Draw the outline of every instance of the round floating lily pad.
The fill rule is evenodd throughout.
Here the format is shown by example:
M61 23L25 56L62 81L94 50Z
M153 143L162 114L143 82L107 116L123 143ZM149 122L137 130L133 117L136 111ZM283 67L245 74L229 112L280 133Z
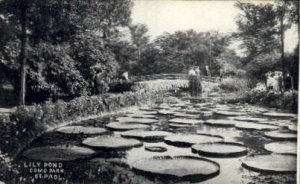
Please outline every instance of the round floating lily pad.
M137 112L133 112L135 113L140 114L144 114L147 115L145 114L150 115L156 115L157 114L157 110L155 110L153 109L152 111L148 110L145 111L141 110Z
M217 157L233 157L242 156L247 154L247 148L243 145L238 143L228 142L219 142L215 143L208 143L196 144L192 146L192 151L204 156Z
M189 103L180 103L176 104L173 104L170 106L175 107L183 107L184 108L190 105Z
M171 123L169 123L169 127L172 128L185 128L190 127L193 125L185 124Z
M162 104L160 105L155 107L155 109L170 109L171 108L170 105L166 104Z
M62 127L55 130L58 132L68 134L90 134L88 135L95 134L102 134L107 133L107 130L104 128L96 127L92 127L76 126L64 126L66 127Z
M202 103L194 104L195 107L200 107L203 108L201 107L210 108L215 108L216 106L216 104L208 102L204 103Z
M274 125L262 123L246 122L242 122L244 123L240 123L235 125L237 129L248 130L275 130L281 128L281 127Z
M266 112L268 113L263 113L263 115L268 117L275 118L296 118L297 116L296 114L288 113L271 112Z
M40 147L32 148L23 152L23 156L30 159L44 161L70 161L89 158L96 152L88 148L76 146L62 145L60 146L54 146Z
M148 124L152 124L158 122L158 120L154 119L144 118L140 118L124 117L120 117L116 119L118 121L124 123L133 123Z
M297 132L297 128L298 129L296 125L289 125L288 128L290 131Z
M190 125L201 124L205 122L203 120L191 119L177 118L173 118L175 119L170 119L169 121L170 123L183 124L188 124Z
M154 115L150 114L126 114L127 117L136 118L142 118L153 119L158 118Z
M235 117L232 119L239 121L254 122L262 122L268 120L263 118L249 117Z
M200 112L206 111L214 113L213 112L212 110L214 109L206 107L201 107L199 108Z
M201 117L207 118L212 116L214 113L215 112L209 111L205 111L200 113L201 115Z
M131 114L148 115L153 115L157 114L157 111L155 110L143 110L131 109L127 111L126 112L126 113Z
M213 126L219 126L230 127L234 127L236 123L236 121L228 119L209 119L211 120L207 120L206 119L205 124Z
M165 137L173 134L171 132L161 131L155 131L137 130L130 130L121 133L121 136L130 138L134 138L146 140L161 140Z
M206 180L216 176L219 174L220 167L219 164L213 161L203 158L188 156L177 156L172 158L166 156L164 157L155 157L136 161L133 165L133 170L139 173L150 175L155 177L156 176L160 178L169 178L173 180L182 181L189 181L198 182Z
M145 150L152 152L163 152L167 151L167 148L159 146L147 146L146 145Z
M189 109L185 110L181 110L180 112L182 113L196 115L200 115L200 110L194 110Z
M190 114L178 112L173 115L176 117L186 118L195 119L200 118L200 112L199 115Z
M297 143L295 142L285 141L281 141L283 142L273 142L265 145L264 148L268 151L281 154L297 154Z
M229 111L226 111L218 110L220 111L216 111L215 114L223 116L243 116L248 114L244 112Z
M264 154L266 155L258 155L246 157L242 162L242 166L250 170L266 173L296 173L296 167L297 157L294 155Z
M202 134L203 135L197 134L175 134L177 135L173 135L165 137L164 139L167 144L169 144L177 146L190 146L194 144L206 143L215 142L219 142L223 141L223 137L219 136L210 135L206 135Z
M87 138L83 140L82 144L83 144L90 147L101 150L111 150L128 149L133 147L137 147L142 146L142 142L139 141L135 139L130 139L114 136L96 136L98 137Z
M165 115L172 115L176 113L175 111L169 110L160 110L159 109L158 114Z
M276 140L296 140L297 138L297 134L289 131L283 130L277 130L279 131L275 131L265 132L264 135L269 138Z
M153 108L148 106L145 106L138 108L142 111L151 111L149 112L154 111L155 111L157 110Z
M148 125L136 123L126 123L116 122L112 122L108 124L107 123L106 127L113 130L117 130L122 131L126 130L139 129L145 129L151 127Z

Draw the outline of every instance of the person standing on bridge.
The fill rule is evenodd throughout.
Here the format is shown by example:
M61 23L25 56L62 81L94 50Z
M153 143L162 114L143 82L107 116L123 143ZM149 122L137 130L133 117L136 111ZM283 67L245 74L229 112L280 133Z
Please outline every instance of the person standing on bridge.
M202 89L200 76L200 72L199 67L195 68L191 67L188 73L189 85L189 91L191 96L197 96L201 95Z
M202 89L201 78L199 66L198 68L197 66L195 70L197 79L196 82L196 96L201 96L202 92Z

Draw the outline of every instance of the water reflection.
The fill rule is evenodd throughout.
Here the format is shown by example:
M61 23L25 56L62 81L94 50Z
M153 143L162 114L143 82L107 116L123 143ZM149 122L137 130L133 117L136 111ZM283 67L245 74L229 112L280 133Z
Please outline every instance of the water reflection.
M199 155L192 152L190 147L178 147L164 143L163 141L157 142L147 142L143 141L143 146L134 148L124 151L103 152L99 151L91 160L80 161L73 163L69 163L65 165L65 180L60 183L126 183L139 183L153 182L158 183L163 182L158 179L150 180L133 172L131 168L134 162L141 159L150 158L154 156L177 156L182 155L199 157ZM205 109L206 114L202 119L223 119L228 117L211 115L214 110L219 110L239 112L247 112L249 117L262 118L266 118L261 115L261 112L269 112L268 108L258 108L248 105L229 105L209 103L199 103L199 100L194 99L191 103L188 98L180 98L177 104L169 105L165 103L155 105L153 108L149 107L144 107L140 110L136 107L130 110L130 114L137 112L138 116L142 116L141 111L157 109L163 109L161 114L156 114L157 120L148 130L161 130L175 133L194 134L209 134L222 136L226 142L237 142L245 145L248 149L248 155L269 152L263 149L265 144L273 141L263 135L264 131L254 130L250 131L246 130L238 130L233 127L227 127L211 126L203 124L184 127L169 127L168 119L175 117L169 113L171 111L183 113L186 109L195 110ZM250 171L241 167L241 160L245 157L229 158L213 158L207 158L220 164L220 174L213 178L202 182L215 184L228 183L232 184L237 183L271 183L275 182L282 183L295 183L295 174L275 175L270 175L262 174ZM35 140L29 147L35 147L64 144L73 145L81 145L82 140L88 136L82 134L76 135L70 135L58 133L54 131L45 134ZM79 125L88 126L103 127L110 122L115 121L116 116L112 116L76 123ZM278 125L295 125L295 121L283 120L278 121L268 117L268 121ZM166 152L155 152L147 151L144 147L157 146L167 148ZM120 135L120 131L109 131L107 135ZM40 183L47 183L47 181L38 180L33 182ZM26 181L32 181L30 173ZM20 163L27 160L24 158L20 158ZM27 176L26 170L20 174ZM150 117L148 112L147 118Z

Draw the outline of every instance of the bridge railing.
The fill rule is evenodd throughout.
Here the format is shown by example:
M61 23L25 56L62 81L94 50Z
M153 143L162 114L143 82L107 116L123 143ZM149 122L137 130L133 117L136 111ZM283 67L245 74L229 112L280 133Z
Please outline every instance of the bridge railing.
M172 80L179 79L188 79L188 75L187 74L179 73L173 73L171 74L154 74L141 76L137 76L134 78L138 81L152 80L161 79L168 79ZM213 77L202 75L201 74L201 79L205 81L211 82L215 82L218 81L218 77Z

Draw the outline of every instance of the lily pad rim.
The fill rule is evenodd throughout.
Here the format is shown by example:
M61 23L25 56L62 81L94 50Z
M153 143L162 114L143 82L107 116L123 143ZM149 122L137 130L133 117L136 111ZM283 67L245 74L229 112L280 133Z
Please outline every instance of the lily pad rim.
M105 135L107 136L103 135L105 136L100 136L90 137L83 140L82 140L80 144L90 149L95 150L123 150L130 149L135 147L139 147L143 146L143 142L136 139L129 138L125 138L111 135ZM100 137L113 137L125 139L129 140L136 141L136 143L132 145L127 145L119 146L116 148L117 147L100 146L93 146L86 143L85 142L85 141L98 138Z
M293 154L278 154L274 153L268 154L270 153L267 153L263 154L257 154L248 156L240 161L243 163L241 165L245 168L252 171L265 174L286 174L295 173L297 172L297 168L296 171L276 171L272 170L271 172L271 170L261 169L255 167L249 166L246 164L245 163L247 158L249 158L257 156L263 156L280 155L291 156L296 157L296 163L297 161L297 156Z
M271 153L275 154L279 154L292 155L297 155L297 141L291 140L287 140L285 141L276 141L270 142L264 145L264 150L265 150ZM296 153L281 153L272 151L266 148L266 146L274 143L288 143L286 142L291 143L295 143L296 145Z
M132 165L132 167L133 171L144 174L145 175L151 176L168 178L177 180L181 180L185 181L190 179L188 178L193 178L193 179L201 177L203 179L200 181L204 181L217 176L220 174L220 164L217 162L206 158L193 156L182 155L174 156L164 155L162 156L154 156L150 158L146 158L138 160L135 161ZM164 159L184 159L184 158L188 159L192 159L209 162L218 168L216 172L206 175L200 174L196 177L193 175L177 176L176 176L169 174L165 174L152 172L148 172L143 170L138 169L134 167L135 163L136 163L143 160Z
M214 142L206 143L195 144L191 146L192 151L197 153L201 156L211 157L218 158L227 158L238 157L242 156L247 155L248 151L248 148L244 145L240 143L234 142L229 142L222 141L218 142ZM225 153L210 152L198 150L195 149L194 146L199 145L211 145L213 144L217 144L232 145L246 148L243 151L228 153L223 154Z
M108 130L104 127L100 127L88 126L86 127L82 125L68 125L66 126L62 126L55 129L53 130L56 132L62 134L67 134L74 135L79 134L94 135L104 134L109 132L109 130ZM63 128L67 129L67 128L71 129L71 127L75 127L90 128L97 128L101 129L100 128L104 130L103 132L96 133L92 133L78 132L80 133L72 132L64 132L59 129L65 129Z
M28 149L21 152L21 157L25 158L29 160L41 161L46 162L46 161L57 162L71 162L79 160L85 160L90 158L96 155L97 153L96 151L92 149L85 146L78 145L74 145L68 146L64 144L59 144L61 145L53 145L47 146L33 147ZM82 158L69 159L63 160L54 160L50 159L50 160L39 159L35 159L31 157L27 157L26 155L31 153L29 152L45 149L50 149L54 148L54 149L58 148L62 148L62 150L65 145L66 149L71 148L80 148L90 152L89 155L83 156L82 157Z

